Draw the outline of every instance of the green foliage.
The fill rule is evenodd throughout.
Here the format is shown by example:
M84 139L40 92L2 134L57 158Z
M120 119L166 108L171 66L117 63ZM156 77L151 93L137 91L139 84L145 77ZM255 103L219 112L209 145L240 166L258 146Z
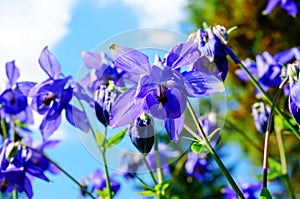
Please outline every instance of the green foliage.
M266 188L262 188L262 190L261 190L259 199L272 199L272 197L268 189Z
M126 129L124 129L119 132L115 135L108 139L108 140L105 144L105 148L112 148L112 147L120 142L121 142L121 141L124 137L127 131L127 127Z

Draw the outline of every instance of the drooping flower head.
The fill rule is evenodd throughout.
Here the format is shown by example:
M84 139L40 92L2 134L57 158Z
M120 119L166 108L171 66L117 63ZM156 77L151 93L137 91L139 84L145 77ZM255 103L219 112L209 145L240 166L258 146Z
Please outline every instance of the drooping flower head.
M252 114L254 119L254 123L257 130L261 133L266 133L268 122L270 116L271 108L267 106L262 102L256 102L252 107ZM270 132L272 132L274 128L274 124L272 120L271 123ZM272 119L273 121L273 118Z
M207 159L204 157L200 157L202 156L193 152L190 152L189 151L187 160L185 164L185 169L188 177L194 177L198 180L201 181L205 178L205 174L210 172L211 170L209 167Z
M300 89L299 74L299 66L295 64L288 64L287 69L287 73L289 76L289 84L290 88L289 99L289 108L290 112L297 123L300 124L300 97L299 93Z
M154 130L153 126L151 122L151 118L146 114L144 113L139 117L134 121L134 122L130 124L128 130L130 138L132 142L138 150L142 153L149 153L151 150L153 146L154 142Z

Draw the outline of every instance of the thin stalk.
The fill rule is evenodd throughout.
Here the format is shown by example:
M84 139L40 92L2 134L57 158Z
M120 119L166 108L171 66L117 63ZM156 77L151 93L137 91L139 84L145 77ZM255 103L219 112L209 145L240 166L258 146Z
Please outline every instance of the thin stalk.
M133 174L134 176L146 189L154 191L154 189L146 184L140 177L137 176L139 175Z
M142 154L143 160L147 168L154 183L155 184L157 184L157 182L154 175L152 170L144 154L143 156Z
M105 149L100 151L102 152L101 153L103 161L103 165L105 173L106 183L109 194L109 199L112 199L113 198L111 185L110 182L109 175L108 171L106 158L105 155Z
M18 192L16 187L15 186L12 194L13 198L14 199L18 199Z
M278 99L283 88L283 87L288 80L288 77L286 77L281 83L278 89L275 94L274 98L272 102L270 113L268 120L266 132L265 137L264 148L263 165L263 187L266 188L267 188L267 184L268 166L268 150L269 138L270 132L274 109L275 109L277 100Z
M4 140L7 139L7 131L4 120L1 118L1 127L3 135Z
M276 135L276 137L278 145L279 152L280 158L282 169L282 177L286 185L290 195L292 199L296 199L293 188L291 185L288 175L287 163L286 158L285 149L282 137L282 132L280 131L275 131Z
M272 105L272 101L268 94L267 94L257 81L248 70L241 62L235 62L246 74L250 79L250 80L254 85L263 95L269 104ZM277 113L284 119L289 127L292 131L295 136L300 140L300 133L293 125L280 109L276 106L274 108ZM232 53L235 56L233 52L226 52L231 56ZM231 57L234 61L235 59Z
M105 174L107 188L109 193L109 199L112 199L113 198L111 185L110 183L109 174L107 166L106 156L105 155L106 149L103 147L98 147L100 151L103 161L103 166ZM107 129L105 126L104 130L104 134L106 138L107 133Z
M47 155L40 151L36 149L26 145L24 146L26 147L37 153L41 155L54 165L62 172L72 181L77 185L78 185L81 190L92 198L95 199L96 199L90 192L73 177L65 170L61 167L55 162L47 156Z
M202 138L202 139L197 135L190 134L193 135L198 141L202 142L203 140L203 143L211 154L228 181L234 191L238 196L241 199L245 199L244 195L243 194L238 187L227 169L215 151L212 147L205 134L203 130L191 105L189 100L187 100L187 106L196 125L197 126L197 130L199 131Z
M158 178L158 182L160 185L163 181L163 175L161 165L161 160L158 147L158 137L156 133L154 136L154 142L155 142L154 144L156 156L157 172Z

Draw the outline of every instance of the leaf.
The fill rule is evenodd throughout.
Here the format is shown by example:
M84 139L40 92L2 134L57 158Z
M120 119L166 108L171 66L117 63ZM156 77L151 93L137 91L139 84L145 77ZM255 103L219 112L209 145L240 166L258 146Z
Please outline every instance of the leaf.
M261 188L263 189L261 190L259 199L272 199L272 197L268 189L264 187L265 188Z
M160 191L164 191L170 186L171 180L166 180L162 182L163 183L157 184L154 188L154 189Z
M122 130L115 135L108 139L107 143L105 144L105 148L111 148L115 145L119 143L123 138L125 135L127 131L127 127L126 129Z
M156 195L156 192L155 192L151 190L146 190L148 191L137 192L137 194L144 196L152 196Z
M101 133L98 131L96 131L95 136L97 145L99 146L97 147L102 147L104 142L105 142L105 136Z
M191 146L191 149L194 153L199 154L202 152L208 151L207 150L207 149L205 145L198 142L193 142Z

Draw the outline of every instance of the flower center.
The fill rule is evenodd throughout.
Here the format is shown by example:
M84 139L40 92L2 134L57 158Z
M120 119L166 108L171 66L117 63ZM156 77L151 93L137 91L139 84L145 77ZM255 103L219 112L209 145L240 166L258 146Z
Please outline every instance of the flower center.
M156 97L158 101L162 104L165 104L167 102L167 98L166 95L167 89L166 87L159 84L157 88L157 93Z
M43 100L43 104L49 106L51 104L52 100L56 99L58 96L56 94L52 93L48 93L46 97L45 95L45 98Z

